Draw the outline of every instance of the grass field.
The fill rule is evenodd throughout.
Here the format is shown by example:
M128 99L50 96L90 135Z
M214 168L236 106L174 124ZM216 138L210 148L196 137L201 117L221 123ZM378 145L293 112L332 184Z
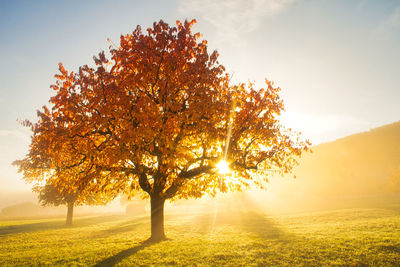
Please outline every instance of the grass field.
M64 227L64 219L29 220L19 221L0 221L0 266L39 265L98 266L130 265L137 266L161 266L165 265L214 266L218 265L239 266L291 266L295 265L318 266L324 265L351 266L400 266L400 206L377 209L352 209L328 211L315 213L273 216L258 211L245 211L244 208L230 207L208 208L208 213L172 214L166 216L166 233L169 240L154 244L144 242L149 236L149 218L143 217L109 216L76 218L74 227Z

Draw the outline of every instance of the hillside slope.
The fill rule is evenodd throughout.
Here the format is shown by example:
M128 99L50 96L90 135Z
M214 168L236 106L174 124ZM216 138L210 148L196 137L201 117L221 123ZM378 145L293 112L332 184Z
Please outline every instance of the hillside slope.
M314 153L302 159L296 173L300 179L306 181L313 193L328 195L370 195L383 194L388 192L388 180L393 170L400 165L400 122L391 124L370 130L370 131L349 136L332 142L319 145L313 148Z
M387 125L365 132L356 134L331 142L318 145L312 148L313 152L305 155L300 159L299 164L294 170L297 179L293 179L293 175L289 175L283 178L279 177L271 177L265 196L274 195L266 205L275 206L281 209L288 205L290 212L298 207L315 209L318 205L318 209L369 206L377 204L400 203L400 122ZM396 184L390 181L395 170L399 171Z

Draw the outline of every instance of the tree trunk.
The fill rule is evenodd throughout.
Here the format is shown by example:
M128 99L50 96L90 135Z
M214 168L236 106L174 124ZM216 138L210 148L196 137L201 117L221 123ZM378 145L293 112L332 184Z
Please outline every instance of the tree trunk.
M67 226L71 226L72 224L73 211L74 207L74 202L68 202L67 206L68 208L67 214L66 223Z
M165 240L164 225L164 207L165 199L162 198L158 196L151 196L151 236L150 240L153 241L158 242L164 240Z

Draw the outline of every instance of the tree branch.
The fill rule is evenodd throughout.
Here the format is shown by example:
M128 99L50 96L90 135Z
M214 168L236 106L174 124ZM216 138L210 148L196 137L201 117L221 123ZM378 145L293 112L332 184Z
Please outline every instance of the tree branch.
M180 178L187 179L191 179L201 174L206 173L210 173L210 171L214 168L216 168L213 166L201 166L187 171L183 171L177 176Z
M139 175L139 184L142 189L149 194L151 193L151 186L147 178L147 176L144 172Z

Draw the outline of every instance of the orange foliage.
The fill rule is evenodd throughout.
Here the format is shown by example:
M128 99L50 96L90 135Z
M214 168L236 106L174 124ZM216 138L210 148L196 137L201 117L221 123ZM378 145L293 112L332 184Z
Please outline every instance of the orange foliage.
M50 108L44 107L38 114L39 119L37 123L24 122L34 130L28 157L18 163L28 181L37 181L39 177L50 179L60 190L85 192L86 188L105 194L116 195L122 192L132 195L142 190L150 195L165 199L176 198L200 197L206 193L213 195L218 191L240 190L251 185L261 186L269 170L289 171L296 163L295 158L310 147L308 141L301 141L297 134L281 127L279 117L284 107L279 95L280 89L267 80L265 89L256 89L252 83L232 85L224 67L218 63L218 52L208 53L207 42L191 31L194 21L177 22L177 27L172 27L162 21L156 23L144 33L139 26L130 34L121 36L119 48L110 47L111 58L106 58L104 51L94 58L95 67L82 66L77 73L69 72L60 64L56 84L52 86L56 94L50 100ZM223 157L227 161L235 179L224 179L217 171L216 165Z

